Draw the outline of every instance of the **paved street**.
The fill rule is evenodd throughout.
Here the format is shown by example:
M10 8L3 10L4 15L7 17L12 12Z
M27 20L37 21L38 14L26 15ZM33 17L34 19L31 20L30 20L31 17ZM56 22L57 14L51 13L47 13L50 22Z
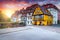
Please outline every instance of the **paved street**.
M60 33L58 32L52 31L51 29L51 31L47 29L50 29L45 27L47 26L43 27L44 26L27 26L26 29L28 27L28 29L24 30L22 29L22 31L18 30L20 31L17 30L16 32L16 30L13 32L10 31L10 33L7 33L0 35L0 40L60 40ZM17 29L21 29L22 28L15 28ZM49 27L49 26L48 25L48 27ZM29 28L30 28L30 29L29 30ZM7 29L6 28L6 30L7 30ZM3 33L3 32L2 31L2 33Z

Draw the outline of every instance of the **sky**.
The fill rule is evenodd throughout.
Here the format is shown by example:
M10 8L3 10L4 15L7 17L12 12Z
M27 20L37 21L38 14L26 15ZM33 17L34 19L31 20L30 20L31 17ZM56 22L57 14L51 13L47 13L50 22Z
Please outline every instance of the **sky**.
M55 5L60 9L60 0L0 0L0 11L2 11L2 14L3 12L6 16L11 17L11 15L17 10L21 10L19 9L25 8L32 5L32 4L36 4L36 3L40 5L46 4L47 3L51 3Z

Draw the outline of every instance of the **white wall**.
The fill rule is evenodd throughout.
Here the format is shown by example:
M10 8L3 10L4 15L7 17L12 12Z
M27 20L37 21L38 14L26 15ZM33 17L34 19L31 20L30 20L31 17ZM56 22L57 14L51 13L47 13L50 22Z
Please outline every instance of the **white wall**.
M26 24L28 25L32 25L32 13L27 13L27 19Z
M48 9L53 16L53 24L57 24L58 22L58 11L55 9L53 8L49 8L51 9Z

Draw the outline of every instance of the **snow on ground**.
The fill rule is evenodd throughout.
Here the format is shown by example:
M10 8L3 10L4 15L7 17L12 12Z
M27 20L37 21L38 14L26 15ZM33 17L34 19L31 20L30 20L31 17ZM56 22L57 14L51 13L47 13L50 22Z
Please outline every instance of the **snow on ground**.
M60 26L41 26L43 27L39 26L38 25L39 28L51 31L60 33Z
M30 29L32 27L17 27L13 28L10 28L0 29L0 35L3 34L9 33L12 32L23 30Z
M2 35L0 35L0 40L60 40L60 33L50 31L40 28L36 27L32 27L32 29L26 30L15 32L10 33ZM29 27L30 27L30 26L29 25Z

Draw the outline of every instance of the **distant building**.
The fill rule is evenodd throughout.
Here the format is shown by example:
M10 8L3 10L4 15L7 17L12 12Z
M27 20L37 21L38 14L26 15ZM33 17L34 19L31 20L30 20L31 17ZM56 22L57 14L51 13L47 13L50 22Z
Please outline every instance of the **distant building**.
M11 21L14 22L20 22L21 20L20 19L21 15L19 15L20 13L20 11L16 11L11 17Z

